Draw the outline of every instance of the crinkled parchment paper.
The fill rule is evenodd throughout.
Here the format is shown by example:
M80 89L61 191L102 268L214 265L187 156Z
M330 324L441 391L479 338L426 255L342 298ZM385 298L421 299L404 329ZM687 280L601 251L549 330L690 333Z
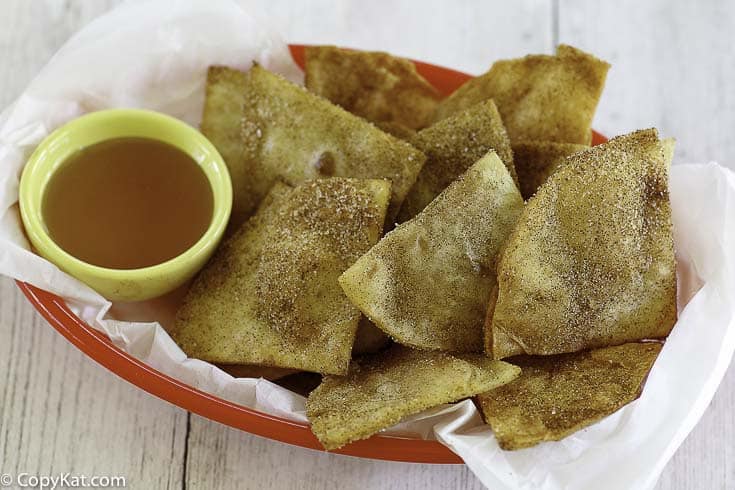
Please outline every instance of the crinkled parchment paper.
M161 326L169 324L180 291L162 299L135 305L113 305L90 289L31 252L22 230L17 205L18 180L22 167L35 146L54 128L83 113L113 107L139 107L165 112L196 126L201 116L207 65L224 64L246 69L253 60L298 82L301 76L270 21L254 4L223 0L167 2L132 0L89 24L65 44L14 103L0 115L0 273L63 296L73 311L88 323L107 333L116 345L164 373L222 398L294 420L304 421L304 398L262 379L235 379L208 363L187 359ZM653 369L640 399L608 418L557 443L547 443L521 451L503 452L470 401L435 408L404 421L389 431L439 440L458 453L489 488L590 489L650 488L673 453L701 417L729 365L735 346L735 174L711 162L705 165L675 165L671 172L671 191L680 279L680 318Z

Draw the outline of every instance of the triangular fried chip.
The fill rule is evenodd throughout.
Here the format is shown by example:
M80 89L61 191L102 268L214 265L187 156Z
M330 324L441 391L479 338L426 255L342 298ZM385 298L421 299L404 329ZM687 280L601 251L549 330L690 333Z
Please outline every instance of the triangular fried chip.
M389 179L392 183L392 196L387 214L388 222L394 220L403 199L414 182L425 160L425 156L406 142L385 133L366 121L353 115L277 75L255 64L247 74L246 79L242 134L244 142L243 167L248 176L245 191L261 199L277 179L293 185L308 179L333 176L372 179Z
M667 138L660 141L662 145L664 154L664 159L668 164L670 166L673 159L674 154L676 145L676 140L673 138Z
M494 150L508 169L513 179L517 182L510 142L497 109L493 101L488 100L443 120L419 132L409 141L426 155L426 162L404 202L399 215L399 222L406 221L420 212L452 182L489 151Z
M609 64L570 46L560 45L556 56L540 55L529 55L524 58L496 61L487 73L469 80L439 105L436 118L442 119L487 99L494 99L510 137L511 141L530 140L591 144L591 122L606 79Z
M379 239L390 192L389 181L333 178L306 182L290 190L281 184L271 192L255 216L218 249L217 253L195 280L178 313L172 337L190 357L224 364L253 364L344 375L350 358L360 313L350 304L336 281L340 274Z
M412 129L419 129L429 125L441 97L437 90L417 72L415 66L411 61L382 52L355 51L329 46L308 46L305 50L305 85L310 91L327 99L354 114L373 122L395 122Z
M588 148L588 146L570 143L559 143L547 141L519 141L512 144L515 166L518 176L521 193L524 199L529 199L566 158L570 155Z
M667 336L676 320L676 274L668 184L668 163L655 129L635 132L570 156L528 202L498 261L498 294L494 310L489 308L486 350L498 359L518 354L549 355Z
M256 195L248 191L250 177L242 165L243 143L241 133L241 124L245 94L246 74L238 70L222 66L210 66L207 74L206 95L202 120L200 127L202 132L214 145L226 163L230 174L233 191L233 199L229 230L231 232L237 229L255 209L263 195Z
M491 426L501 448L508 450L526 448L545 441L557 441L608 416L638 397L644 380L662 347L659 343L630 343L624 345L570 354L536 357L524 356L511 359L513 363L521 368L521 376L512 382L492 391L478 395L477 399L486 421Z
M404 417L438 405L454 402L503 385L515 379L521 371L518 367L499 361L493 361L481 354L450 355L446 353L419 351L400 346L395 346L377 355L364 357L352 362L347 376L325 376L322 384L309 394L306 406L307 415L314 433L327 450L336 449L356 440L365 439L383 429L398 423Z
M483 347L483 325L490 292L495 282L495 261L498 251L513 227L523 207L523 200L506 168L494 152L490 152L453 183L412 220L399 225L343 274L339 281L350 300L379 327L400 343L423 349L435 349L459 352L480 352Z

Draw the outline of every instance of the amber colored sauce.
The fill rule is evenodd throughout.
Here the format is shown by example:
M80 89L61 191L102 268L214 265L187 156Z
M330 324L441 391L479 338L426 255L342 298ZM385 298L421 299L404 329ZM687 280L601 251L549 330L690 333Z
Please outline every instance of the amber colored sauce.
M196 243L209 227L213 212L213 193L204 172L190 156L169 144L147 138L119 138L92 145L72 156L55 172L47 186L43 199L42 212L51 238L64 250L82 261L99 266L117 269L135 269L162 263L179 255Z

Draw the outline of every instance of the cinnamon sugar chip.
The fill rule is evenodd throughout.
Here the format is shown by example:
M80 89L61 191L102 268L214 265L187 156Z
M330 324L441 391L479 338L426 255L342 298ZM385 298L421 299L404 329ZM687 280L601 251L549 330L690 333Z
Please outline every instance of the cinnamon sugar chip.
M332 178L308 181L292 189L279 183L264 201L257 214L244 224L241 229L221 246L213 258L197 277L178 312L172 337L190 357L225 364L253 364L343 375L347 370L360 314L349 302L337 283L337 277L379 239L390 194L390 185L387 181Z
M521 193L524 199L529 199L536 191L563 162L568 156L588 148L588 146L570 143L559 143L547 141L529 141L514 142L512 146L515 166L518 176Z
M450 403L504 385L517 377L520 371L517 367L500 361L494 361L483 355L451 355L446 353L418 351L400 346L393 346L388 350L376 355L362 357L352 363L347 376L325 376L321 384L309 394L306 407L311 429L326 449L332 450L356 440L365 439L383 429L398 423L404 417L444 403Z
M496 61L487 73L469 80L440 104L437 111L436 120L445 118L484 100L494 99L512 141L529 140L590 144L592 119L604 86L609 64L571 46L559 45L556 56L542 55L530 55L517 59Z
M384 132L362 119L255 64L246 75L241 134L243 145L242 170L248 178L243 191L260 200L276 180L281 180L292 185L314 178L341 177L391 180L392 194L387 215L388 223L394 220L400 206L424 163L425 156L411 145Z
M412 61L383 52L356 51L329 46L307 46L305 50L305 85L310 91L327 99L352 113L375 123L381 122L394 123L410 129L419 129L428 125L432 119L438 102L441 97L437 90L417 72Z
M495 281L495 261L497 253L513 227L523 207L523 200L506 168L494 152L490 152L453 183L412 220L398 226L346 271L339 280L349 299L370 319L399 343L418 348L465 352L482 351L483 325L490 293Z
M486 351L499 359L518 354L548 355L621 344L642 339L661 338L667 336L676 321L676 273L668 183L669 162L654 128L635 132L570 156L528 202L498 261L498 292L494 310L490 308L486 331Z
M452 182L489 151L494 150L508 170L514 181L517 181L510 142L499 113L493 101L488 100L436 123L430 127L419 132L409 141L427 156L426 162L404 202L399 215L399 222L406 221L416 215Z
M515 450L530 447L545 441L557 441L606 417L637 398L642 388L643 382L662 347L660 343L630 343L619 346L568 354L535 357L525 356L514 358L509 361L521 368L521 375L516 380L489 392L478 395L477 400L486 421L490 425L501 448L507 450Z
M242 164L243 143L240 130L245 95L246 73L224 66L210 66L207 74L205 103L200 129L216 148L227 165L231 179L233 191L232 210L228 232L232 233L251 215L264 195L256 195L248 191L249 176Z

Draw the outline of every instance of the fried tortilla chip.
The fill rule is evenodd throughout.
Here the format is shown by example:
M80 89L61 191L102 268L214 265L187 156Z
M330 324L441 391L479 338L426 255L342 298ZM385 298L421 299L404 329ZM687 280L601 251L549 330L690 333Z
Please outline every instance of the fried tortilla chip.
M670 166L673 159L676 144L676 140L673 138L667 138L660 141L662 145L664 154L664 159L668 164Z
M194 282L178 312L172 337L190 357L225 364L254 364L342 375L347 371L360 313L350 304L337 282L338 277L379 239L390 194L389 181L334 178L308 181L290 190L281 183L269 194L257 214L242 226L240 230L222 245Z
M242 136L244 143L244 156L242 164L248 177L245 191L260 199L277 179L293 185L308 179L333 176L372 179L389 179L392 183L392 196L387 215L388 223L393 221L402 202L424 163L425 156L406 142L385 133L366 121L353 115L256 64L247 74L246 80Z
M676 274L668 184L669 165L655 129L635 132L570 156L528 202L498 259L498 294L494 310L490 307L486 332L486 350L498 359L518 354L549 355L620 344L643 339L661 338L667 336L676 321Z
M483 325L490 292L495 282L495 261L497 253L512 229L523 207L523 200L506 168L494 152L490 152L453 183L412 220L398 226L362 257L338 279L351 302L379 327L399 343L422 349L434 349L458 352L478 352L483 350Z
M441 97L438 91L416 71L415 65L411 61L382 52L353 51L332 46L310 46L305 48L305 85L310 91L327 99L354 114L373 122L388 122L397 123L412 129L419 129L429 125Z
M488 100L441 121L419 132L409 141L426 155L426 162L404 202L399 215L399 222L406 221L420 212L452 182L489 151L494 150L508 169L514 181L518 182L513 162L513 154L509 140L499 113L493 101Z
M481 354L452 355L440 352L417 351L400 346L395 346L377 355L364 357L352 362L347 376L325 376L321 385L310 393L306 404L307 414L312 430L326 449L336 449L356 440L365 439L383 429L398 423L404 417L438 405L454 402L503 385L515 379L521 373L518 367L499 361L493 361Z
M524 199L529 199L536 191L569 155L585 150L589 146L569 143L558 143L547 141L520 141L512 144L515 166L522 195Z
M207 75L205 104L200 130L211 141L225 161L230 174L233 190L233 199L229 230L231 232L237 229L255 209L263 195L255 195L248 191L249 177L242 165L243 145L241 133L241 123L245 96L246 74L238 70L222 66L210 66Z
M559 45L556 56L540 55L529 55L524 58L496 61L488 72L468 81L440 104L437 110L436 119L442 119L484 100L492 98L497 105L511 141L530 140L563 142L589 145L591 141L591 124L597 104L604 86L609 64L570 46Z
M515 450L530 447L545 441L557 441L608 416L638 397L645 379L662 347L659 343L630 343L624 345L570 354L536 357L525 356L511 359L513 363L521 368L521 375L515 380L494 390L478 395L479 405L487 423L491 426L501 448L507 450Z
M390 338L367 318L362 315L358 325L355 341L352 350L353 357L359 355L375 353L388 346L390 342Z

